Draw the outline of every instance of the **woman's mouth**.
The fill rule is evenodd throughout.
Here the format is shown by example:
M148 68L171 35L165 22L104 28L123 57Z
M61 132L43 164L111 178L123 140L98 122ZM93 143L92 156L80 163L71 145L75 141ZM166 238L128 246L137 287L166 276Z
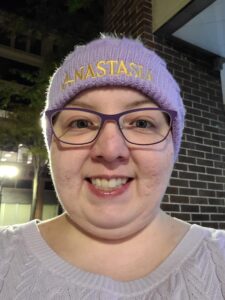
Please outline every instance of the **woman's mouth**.
M128 178L117 178L109 179L93 178L92 180L91 178L91 183L97 188L104 190L110 190L118 188L125 184L128 180Z
M133 179L129 177L119 177L107 178L95 177L93 178L87 178L87 180L90 184L92 187L92 189L101 192L106 193L110 193L122 191L123 189L127 184L129 182Z

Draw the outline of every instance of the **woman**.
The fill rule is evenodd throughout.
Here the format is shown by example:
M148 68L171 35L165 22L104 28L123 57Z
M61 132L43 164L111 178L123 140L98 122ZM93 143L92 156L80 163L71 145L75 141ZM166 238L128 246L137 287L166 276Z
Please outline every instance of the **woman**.
M26 224L3 228L1 233L0 290L0 299L174 299L225 299L225 232L192 225L171 217L160 209L160 204L168 184L174 164L178 156L184 122L184 108L178 85L168 71L164 62L153 52L143 46L140 41L123 38L103 37L84 46L75 48L52 77L49 87L44 115L43 130L50 159L50 169L57 194L65 212L58 217L44 222L33 221Z

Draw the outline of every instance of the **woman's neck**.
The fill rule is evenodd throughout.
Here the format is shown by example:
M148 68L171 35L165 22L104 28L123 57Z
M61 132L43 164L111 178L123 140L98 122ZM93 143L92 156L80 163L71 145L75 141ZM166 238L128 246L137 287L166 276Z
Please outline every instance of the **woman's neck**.
M79 229L76 225L71 222L67 215L64 214L50 221L41 223L39 227L41 234L49 246L62 258L73 265L89 272L97 273L108 276L118 280L133 280L147 275L160 265L163 260L169 255L181 240L188 230L190 225L172 218L161 211L158 217L151 222L151 224L131 237L120 240L109 240L96 238L87 234Z

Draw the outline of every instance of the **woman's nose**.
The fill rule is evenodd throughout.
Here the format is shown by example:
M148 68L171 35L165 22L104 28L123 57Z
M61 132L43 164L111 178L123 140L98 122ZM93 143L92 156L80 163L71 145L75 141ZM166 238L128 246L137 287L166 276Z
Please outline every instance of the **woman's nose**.
M116 123L109 121L111 122L106 122L103 126L97 138L92 147L91 154L92 158L95 159L101 159L110 162L117 160L121 160L126 161L129 157L129 149L127 146L126 140L125 140Z

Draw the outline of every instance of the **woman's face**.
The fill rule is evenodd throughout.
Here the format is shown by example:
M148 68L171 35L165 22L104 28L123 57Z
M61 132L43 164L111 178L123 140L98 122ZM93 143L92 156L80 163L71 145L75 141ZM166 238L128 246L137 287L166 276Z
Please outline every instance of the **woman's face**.
M83 146L73 146L64 144L53 138L50 151L50 160L53 179L58 196L65 210L71 221L84 231L98 238L111 239L118 239L127 237L136 233L150 224L160 214L160 203L166 189L173 168L174 152L171 132L163 142L154 145L140 146L130 144L124 140L115 122L109 120L104 126L97 139L90 144ZM70 103L70 107L86 108L106 114L115 114L133 108L158 107L139 91L128 88L101 88L86 91L80 94ZM105 179L112 187L104 186Z

